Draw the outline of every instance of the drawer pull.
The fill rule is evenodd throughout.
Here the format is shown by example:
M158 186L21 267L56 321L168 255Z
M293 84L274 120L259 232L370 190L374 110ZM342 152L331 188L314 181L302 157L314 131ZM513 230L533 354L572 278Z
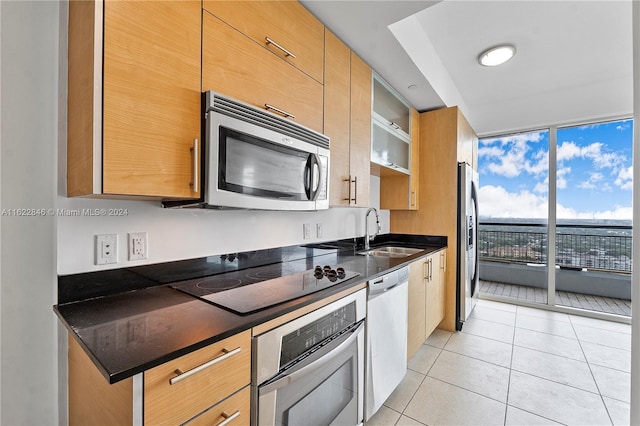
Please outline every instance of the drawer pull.
M224 354L205 363L192 369L185 372L180 369L176 369L175 372L178 375L175 377L170 379L170 384L172 385L193 375L226 359L232 356L241 352L241 347L238 347L230 351L226 349L223 349Z
M226 419L216 425L219 426L226 426L241 415L241 411L236 411L236 412L230 415L223 411L221 415L224 419Z
M290 113L286 111L269 104L265 103L265 108L268 110L272 110L284 116L284 117L295 118L295 115Z
M279 44L268 37L265 37L267 44L271 44L275 47L282 51L286 55L284 56L288 56L292 58L296 58L296 55L291 52Z

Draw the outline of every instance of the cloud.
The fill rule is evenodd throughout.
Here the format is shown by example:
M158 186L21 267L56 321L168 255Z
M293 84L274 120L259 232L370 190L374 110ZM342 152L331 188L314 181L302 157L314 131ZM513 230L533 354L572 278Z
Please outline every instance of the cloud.
M537 195L525 190L515 193L508 192L503 187L487 185L480 188L479 193L479 213L480 217L499 218L546 218L548 214L548 199L544 196ZM565 219L617 219L630 220L632 216L632 207L622 206L616 206L612 209L601 211L591 211L579 212L572 208L557 204L556 209L558 218Z
M616 125L616 130L620 131L624 131L628 129L632 128L632 122L631 120L627 120L622 122L617 126Z
M482 158L482 157L493 158L493 157L498 158L504 155L504 150L498 147L493 146L491 147L482 147L478 148L478 156Z
M563 168L559 168L556 172L556 188L559 189L566 189L567 187L567 182L566 175L569 175L571 172L571 167L561 167Z
M496 138L485 139L481 140L481 146L478 151L480 157L493 158L498 160L485 165L489 171L497 175L509 178L514 178L525 172L537 176L547 172L548 168L548 152L543 149L537 151L532 155L533 162L527 157L532 148L531 143L536 143L542 140L545 136L546 132L529 133L512 135Z
M626 159L624 155L614 152L603 152L604 144L600 142L596 142L582 147L571 141L565 141L557 147L557 159L558 163L572 160L576 158L582 158L591 160L595 168L600 169L609 168L617 170L623 165Z
M571 141L565 141L557 147L557 162L567 161L580 156L581 154L581 150L575 142Z
M633 166L629 166L628 168L624 168L620 170L616 179L614 183L622 189L627 190L632 190L633 186Z
M602 190L606 188L610 189L610 186L605 183L598 185L600 183L604 180L604 175L598 172L594 172L590 174L590 175L588 180L583 182L578 185L579 188L586 189L594 189L598 188Z
M546 197L536 195L528 191L524 190L518 193L510 193L500 186L494 186L489 185L480 187L479 194L479 213L481 217L508 218L538 218L547 217L548 202Z
M525 144L529 142L533 142L536 143L542 140L547 132L533 132L529 133L525 133L515 134L492 138L486 138L479 141L481 145L492 145L497 143L503 146L513 143L516 144Z

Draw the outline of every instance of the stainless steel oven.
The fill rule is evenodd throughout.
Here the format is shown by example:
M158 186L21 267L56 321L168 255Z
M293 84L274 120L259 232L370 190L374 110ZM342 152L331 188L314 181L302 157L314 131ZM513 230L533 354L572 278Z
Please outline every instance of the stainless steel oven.
M338 425L353 426L363 424L364 364L364 322L366 314L366 289L363 289L254 338L253 347L253 425Z

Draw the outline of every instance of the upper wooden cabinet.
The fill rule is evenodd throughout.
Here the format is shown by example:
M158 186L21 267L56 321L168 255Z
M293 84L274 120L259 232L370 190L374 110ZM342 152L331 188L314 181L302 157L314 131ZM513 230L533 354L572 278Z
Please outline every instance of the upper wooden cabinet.
M393 88L374 72L372 82L373 107L372 112L372 140L371 161L387 168L409 174L411 166L411 134L412 120L411 107Z
M371 136L371 68L359 57L351 51L351 122L350 137L351 141L350 150L351 187L353 188L350 197L352 206L368 207L370 203L370 170Z
M410 175L391 169L380 167L380 206L382 209L395 210L417 210L419 207L420 157L419 128L419 113L413 108L411 108L411 123L410 170Z
M201 5L199 1L168 1L158 2L112 1L101 2L71 1L69 5L67 196L89 196L93 195L197 198L201 194L192 187L199 162L194 145L200 146L200 49Z
M202 86L203 91L212 90L222 94L251 104L259 108L268 109L319 132L323 130L323 85L303 72L284 61L270 50L269 46L263 46L215 16L205 11L203 15ZM273 2L254 2L268 5ZM214 6L218 3L212 2Z
M297 1L230 1L204 0L203 5L204 9L208 11L289 63L315 79L319 83L323 83L323 68L324 26Z
M370 86L371 82L371 69L330 31L326 30L325 53L324 114L324 132L331 140L330 206L368 206L370 201L369 190L369 167L371 132L370 110L371 106Z

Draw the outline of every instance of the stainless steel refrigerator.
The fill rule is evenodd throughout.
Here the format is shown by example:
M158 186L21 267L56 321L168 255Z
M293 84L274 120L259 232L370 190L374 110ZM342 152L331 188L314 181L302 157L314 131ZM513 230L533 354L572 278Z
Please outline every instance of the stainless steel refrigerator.
M479 289L479 266L477 241L478 219L478 172L466 163L458 163L458 240L457 249L458 253L457 278L457 301L456 310L457 316L456 329L461 330L463 325L476 305Z

